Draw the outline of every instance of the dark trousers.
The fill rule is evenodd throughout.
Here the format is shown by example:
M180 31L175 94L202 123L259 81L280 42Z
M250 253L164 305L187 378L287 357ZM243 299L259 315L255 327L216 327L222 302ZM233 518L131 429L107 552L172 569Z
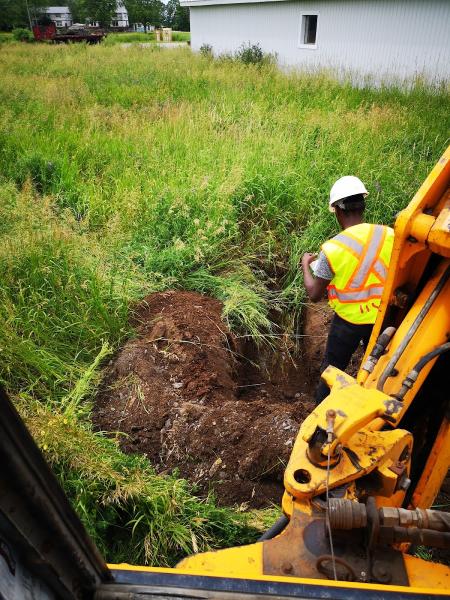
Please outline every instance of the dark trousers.
M358 325L350 323L341 318L335 313L331 323L326 345L325 354L320 369L321 374L330 364L344 371L347 367L353 354L357 348L361 340L366 348L374 325ZM318 404L329 395L329 389L326 383L321 379L315 394L315 402Z

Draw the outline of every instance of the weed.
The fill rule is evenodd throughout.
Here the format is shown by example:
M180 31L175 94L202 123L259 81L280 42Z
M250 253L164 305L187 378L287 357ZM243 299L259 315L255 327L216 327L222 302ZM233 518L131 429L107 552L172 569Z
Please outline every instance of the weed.
M255 65L268 64L274 62L274 57L270 54L264 52L259 44L252 44L249 42L246 44L242 44L242 46L236 51L235 56L236 60L240 60L245 65Z
M240 61L245 64L260 64L264 62L265 56L259 44L251 44L249 43L241 45L241 47L236 51L235 55L236 59Z
M213 54L213 49L212 45L208 44L202 44L200 47L199 51L202 56L206 58L212 58Z

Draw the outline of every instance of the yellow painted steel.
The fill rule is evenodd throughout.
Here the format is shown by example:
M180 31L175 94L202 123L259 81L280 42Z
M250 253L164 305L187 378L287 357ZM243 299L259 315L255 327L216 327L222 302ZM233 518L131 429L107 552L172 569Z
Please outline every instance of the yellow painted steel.
M434 245L434 230L431 239L432 247L427 244L425 236L428 231L429 235L434 226L441 230L448 214L446 206L448 198L448 189L450 185L450 145L432 170L409 204L397 217L394 229L395 233L394 245L387 279L385 284L380 306L379 314L375 324L365 358L384 327L389 307L401 303L395 291L407 288L415 289L422 275L432 252L437 249ZM424 216L432 218L433 226L428 218L431 228L424 231L418 239L412 236L415 220L422 220ZM447 257L450 245L448 232L440 236L441 243L439 255ZM358 382L363 383L368 374L360 370L358 374ZM404 315L407 309L406 305L400 312L399 319ZM414 231L418 236L420 227L416 226Z
M248 579L272 582L305 584L323 587L324 579L316 579L275 575L264 575L261 571L263 562L256 560L251 565L244 559L248 550L257 557L262 555L262 551L253 551L254 546L262 547L262 543L246 546L195 555L179 563L176 569L138 566L123 563L119 564L107 564L111 570L120 570L187 575L210 576L219 578L232 577L239 579ZM426 562L413 556L405 556L405 562L411 584L407 589L403 586L354 582L326 581L326 585L330 587L330 598L332 589L348 588L360 590L367 593L370 598L370 592L380 591L409 593L413 599L415 594L427 594L438 597L450 596L450 588L449 571L445 566ZM245 569L233 571L239 561L246 565Z
M437 494L448 471L450 463L450 420L445 420L441 426L430 454L422 474L416 487L410 504L410 508L429 508L432 504Z

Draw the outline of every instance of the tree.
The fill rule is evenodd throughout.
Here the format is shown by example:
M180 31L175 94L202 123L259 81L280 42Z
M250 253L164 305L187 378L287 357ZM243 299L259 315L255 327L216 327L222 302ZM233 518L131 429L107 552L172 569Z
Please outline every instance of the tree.
M164 25L178 31L190 31L190 26L189 9L186 7L181 7L179 0L169 0L165 8Z
M110 27L113 16L116 12L117 3L116 0L79 0L79 7L77 7L80 16L82 15L89 19L92 22L98 22L101 28L108 28Z
M31 24L30 21L37 19L42 11L42 8L49 3L44 0L0 0L0 30L7 31L16 28L25 27L29 28Z
M161 26L163 15L163 3L159 0L125 0L124 4L125 4L128 14L130 24L135 23L143 23L146 32L148 25L153 25L157 27Z
M68 0L68 4L72 18L73 23L85 23L89 15L87 14L85 4L83 0Z

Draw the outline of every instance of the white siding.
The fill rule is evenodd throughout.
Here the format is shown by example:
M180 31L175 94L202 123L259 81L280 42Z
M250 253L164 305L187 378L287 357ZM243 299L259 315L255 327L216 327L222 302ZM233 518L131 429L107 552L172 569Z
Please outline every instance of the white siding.
M215 53L233 52L244 43L259 43L265 52L277 53L279 64L309 69L320 67L337 69L340 74L349 71L358 78L371 75L377 79L404 79L423 74L429 81L439 81L450 77L450 0L321 0L305 2L295 1L191 6L191 42L193 50L197 50L204 44L211 44ZM319 13L316 49L300 48L298 43L301 17L303 13Z

